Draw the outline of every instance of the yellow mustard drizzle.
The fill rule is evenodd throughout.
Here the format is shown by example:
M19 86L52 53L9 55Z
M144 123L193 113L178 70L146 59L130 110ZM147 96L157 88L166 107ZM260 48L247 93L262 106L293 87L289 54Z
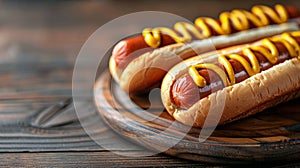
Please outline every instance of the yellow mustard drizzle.
M214 64L210 63L203 63L191 66L189 68L188 72L197 86L201 87L205 87L207 82L206 82L205 78L198 73L198 70L206 68L211 70L215 72L221 79L225 87L235 84L235 78L234 71L231 64L230 65L229 59L233 59L237 61L242 64L249 76L252 76L260 72L260 68L258 60L253 52L254 51L258 52L264 56L270 63L274 64L278 61L279 55L278 50L273 42L282 43L288 51L289 55L292 57L298 57L300 54L300 47L294 37L300 37L300 31L295 32L284 33L280 36L270 38L266 38L262 40L260 46L253 46L242 49L242 54L249 58L250 63L244 58L238 54L232 54L220 55L218 58L218 62L224 66L224 70L218 66Z
M235 30L240 31L246 30L250 28L250 22L257 27L265 26L270 24L270 19L275 23L280 24L288 21L288 14L284 6L277 4L274 9L267 6L260 5L252 7L251 12L244 10L233 10L230 12L224 12L219 15L219 21L212 18L206 17L200 17L195 20L194 24L183 22L177 22L174 26L174 30L166 27L146 28L143 30L142 34L146 43L151 47L156 48L160 46L161 40L161 34L164 34L168 35L178 43L188 42L192 41L193 36L200 39L208 38L212 36L211 28L216 32L221 35L227 35L232 33L232 26Z

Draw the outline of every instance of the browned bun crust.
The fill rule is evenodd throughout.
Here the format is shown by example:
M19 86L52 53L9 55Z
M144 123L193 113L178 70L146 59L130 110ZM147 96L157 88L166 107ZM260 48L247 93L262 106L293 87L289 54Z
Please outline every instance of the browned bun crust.
M116 82L119 83L119 80L120 72L117 67L115 60L112 56L109 61L109 67L110 73Z
M121 72L117 67L115 62L112 56L110 60L109 67L110 71L113 77L119 84L122 89L128 93L133 94L148 92L151 88L160 85L161 80L170 68L181 61L204 52L213 51L217 48L222 48L231 46L251 42L263 38L282 33L287 31L298 30L298 26L294 23L288 23L290 24L274 25L261 28L253 29L241 32L226 36L218 36L205 40L194 41L188 44L174 44L170 45L160 48L153 50L155 51L145 53L138 57L128 64L126 68Z
M172 68L167 74L163 80L161 91L161 95L163 103L168 112L177 120L187 125L198 127L203 127L205 123L205 127L209 127L225 124L245 117L262 111L267 108L289 100L296 97L300 96L300 62L299 58L294 58L274 66L267 70L253 76L239 83L222 89L200 100L187 110L181 109L173 103L170 93L170 89L174 81L180 76L185 73L188 66L197 64L204 61L198 55L181 63ZM217 115L221 111L221 117L219 122L205 122L205 121L209 113ZM239 47L234 48L237 50L242 49ZM207 62L212 62L209 60L204 60Z

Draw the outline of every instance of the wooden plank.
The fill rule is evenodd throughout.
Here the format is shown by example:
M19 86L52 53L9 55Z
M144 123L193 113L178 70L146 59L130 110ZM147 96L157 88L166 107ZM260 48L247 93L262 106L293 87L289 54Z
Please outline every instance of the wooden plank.
M85 130L81 127L81 123L79 122L72 103L68 100L63 102L55 102L49 105L44 104L40 105L36 104L36 106L24 108L19 110L10 106L3 106L0 109L0 151L60 151L84 149L85 150L89 149L93 150L102 148L94 142L87 134ZM96 130L98 135L104 132L109 133L108 129L103 129L103 126ZM109 137L103 136L103 139L113 138L116 135L110 134L104 134ZM98 123L96 124L104 124L100 117L98 120L90 120ZM19 105L20 108L25 107L27 103ZM88 108L86 105L86 110L95 110L92 108ZM17 104L12 106L18 106Z
M151 156L143 157L138 157L143 154L144 156L145 152L137 151L129 151L122 153L122 151L115 151L116 153L106 151L96 152L82 152L79 151L75 152L58 152L36 153L0 153L0 167L73 167L138 167L227 167L230 165L226 165L212 164L208 165L203 163L190 161L184 159L174 158L161 154ZM262 163L253 163L241 165L234 165L237 167L268 167L272 166L279 167L296 167L300 166L298 162L276 161L275 162L266 164ZM126 154L129 154L137 157L127 157Z
M122 152L115 151L119 154L106 151L100 152L60 152L38 153L10 153L0 154L0 167L64 167L138 167L189 167L204 167L204 164L181 159L173 158L163 155L157 155L146 157L138 157L143 154L144 156L145 152L133 151L124 152L122 157ZM137 157L127 157L126 154L134 155Z

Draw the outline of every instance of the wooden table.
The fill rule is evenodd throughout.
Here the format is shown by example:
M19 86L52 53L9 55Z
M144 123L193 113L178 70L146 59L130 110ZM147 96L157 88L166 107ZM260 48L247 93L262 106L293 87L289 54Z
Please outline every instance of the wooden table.
M110 166L119 167L134 167L149 166L153 167L196 166L206 166L206 164L171 157L164 154L158 154L142 157L127 157L132 156L146 155L148 151L138 146L130 150L114 148L114 138L125 143L129 143L121 138L107 127L104 122L97 124L102 126L95 130L103 139L104 147L96 143L85 131L78 120L71 100L72 94L72 75L76 57L85 41L95 30L107 22L122 15L139 11L154 10L174 13L191 20L198 16L209 16L216 17L220 11L242 8L248 9L254 4L275 4L270 0L260 2L248 1L202 1L194 2L189 0L163 1L154 0L154 1L63 1L46 2L0 1L0 114L0 166L7 167L18 167L22 166L35 167L106 167ZM96 111L95 107L91 105L93 100L88 97L80 97L82 105L88 111ZM300 7L300 1L286 0L281 3ZM282 163L286 166L297 165L297 163ZM80 89L86 87L83 82L81 87L73 89Z

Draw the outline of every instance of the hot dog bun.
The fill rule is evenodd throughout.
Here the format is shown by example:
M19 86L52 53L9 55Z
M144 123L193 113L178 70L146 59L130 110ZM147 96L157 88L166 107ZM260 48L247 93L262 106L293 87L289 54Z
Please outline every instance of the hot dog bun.
M162 79L169 69L181 61L196 55L207 52L222 48L236 45L254 41L262 38L267 37L284 32L289 31L298 30L298 25L295 23L286 23L288 24L274 25L268 26L260 28L252 29L246 31L235 33L231 35L225 35L213 37L205 40L194 41L188 44L179 43L170 45L160 48L154 50L150 52L146 52L129 63L125 69L121 71L117 68L115 60L111 57L109 64L109 68L112 75L116 82L118 82L121 88L125 91L130 94L138 94L148 92L152 88L160 85Z
M213 62L218 54L214 53L208 53L201 56L194 57L180 63L172 68L166 75L163 80L161 88L161 95L163 103L167 111L177 120L187 125L198 127L204 127L204 122L206 127L217 126L214 124L222 125L245 117L262 111L267 108L289 100L296 97L300 96L300 63L299 56L288 60L284 62L274 66L267 70L259 73L241 82L224 88L211 94L207 97L201 99L188 109L179 108L172 100L171 94L170 90L174 81L182 75L186 73L189 66L204 62ZM219 122L205 122L205 121L209 113L218 113L220 110L222 114ZM246 46L244 45L228 48L225 53L234 53L242 50ZM258 45L260 42L250 45ZM219 53L224 52L221 49Z

